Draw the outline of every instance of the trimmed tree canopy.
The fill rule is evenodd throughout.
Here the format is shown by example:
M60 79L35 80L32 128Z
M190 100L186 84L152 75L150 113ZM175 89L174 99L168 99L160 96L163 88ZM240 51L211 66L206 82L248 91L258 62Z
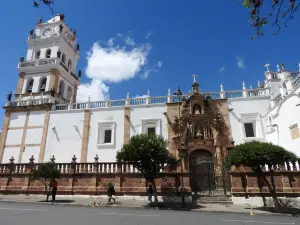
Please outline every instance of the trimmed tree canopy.
M151 180L155 179L161 169L167 169L172 170L177 168L177 161L174 157L170 155L167 149L167 143L161 136L142 134L134 136L130 139L129 143L124 145L121 150L117 154L117 158L118 162L130 163L135 167L143 174L146 179Z
M250 167L253 169L259 169L263 166L268 165L270 169L275 169L279 165L283 165L286 161L294 162L298 160L297 156L293 153L286 150L280 146L268 143L253 141L254 142L249 142L235 146L229 153L228 158L228 162L227 160L229 166L233 165L238 167L238 166L242 165Z
M47 163L46 163L39 165L38 169L33 171L33 178L36 179L41 180L41 181L46 183L47 182L51 179L55 179L59 178L61 174L59 170L58 171L57 166L55 163L49 162Z

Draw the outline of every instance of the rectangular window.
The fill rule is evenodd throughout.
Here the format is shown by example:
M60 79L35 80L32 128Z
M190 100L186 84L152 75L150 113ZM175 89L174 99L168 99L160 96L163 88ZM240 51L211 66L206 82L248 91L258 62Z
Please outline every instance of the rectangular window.
M156 131L155 127L149 127L147 130L147 134L150 135L155 135L156 133Z
M295 125L290 126L290 131L292 140L297 138L300 137L299 129L298 124L293 124Z
M112 139L112 130L105 130L104 133L104 143L111 143Z
M255 137L255 135L253 127L253 123L244 123L245 133L246 137Z

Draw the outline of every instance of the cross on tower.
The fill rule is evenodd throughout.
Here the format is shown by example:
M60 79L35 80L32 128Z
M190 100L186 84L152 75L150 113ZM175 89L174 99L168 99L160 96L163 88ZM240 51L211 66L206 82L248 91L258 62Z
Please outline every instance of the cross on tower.
M194 84L196 81L196 76L198 76L194 73L192 76L194 79Z
M268 72L270 71L269 66L271 65L267 63L265 66L266 67Z

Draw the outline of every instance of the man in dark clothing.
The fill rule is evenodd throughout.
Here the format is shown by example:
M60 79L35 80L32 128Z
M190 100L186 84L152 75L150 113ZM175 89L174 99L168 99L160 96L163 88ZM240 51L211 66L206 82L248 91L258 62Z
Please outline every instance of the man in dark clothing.
M151 203L152 203L153 189L153 188L152 184L150 184L147 190L148 194L148 199L150 202Z
M56 180L54 179L50 182L50 186L52 189L52 200L54 203L56 195L57 191L57 188L58 184Z
M115 203L115 198L113 198L113 195L115 195L115 190L113 184L110 183L108 186L108 192L107 190L108 194L109 199L108 197L108 202L111 202L111 199L113 199Z

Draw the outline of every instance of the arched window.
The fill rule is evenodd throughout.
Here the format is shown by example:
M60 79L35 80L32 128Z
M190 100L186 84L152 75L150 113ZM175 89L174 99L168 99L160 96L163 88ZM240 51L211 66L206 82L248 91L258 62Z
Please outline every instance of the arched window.
M62 55L62 60L61 58L62 62L63 63L65 64L66 60L66 57L64 53Z
M67 92L67 98L68 100L71 99L72 95L72 88L70 87L68 87Z
M199 104L195 104L193 107L193 114L201 114L201 106Z
M72 62L69 58L68 65L68 69L72 69Z
M40 51L39 49L36 53L36 54L35 58L38 59L40 59Z
M51 49L47 49L46 52L46 58L51 58Z
M27 81L27 85L26 92L28 93L32 93L33 88L34 80L33 78L29 78Z
M45 92L46 89L47 77L42 77L41 79L40 77L39 91L40 92Z
M65 85L63 80L61 80L59 86L59 95L63 97L64 95L64 91Z

